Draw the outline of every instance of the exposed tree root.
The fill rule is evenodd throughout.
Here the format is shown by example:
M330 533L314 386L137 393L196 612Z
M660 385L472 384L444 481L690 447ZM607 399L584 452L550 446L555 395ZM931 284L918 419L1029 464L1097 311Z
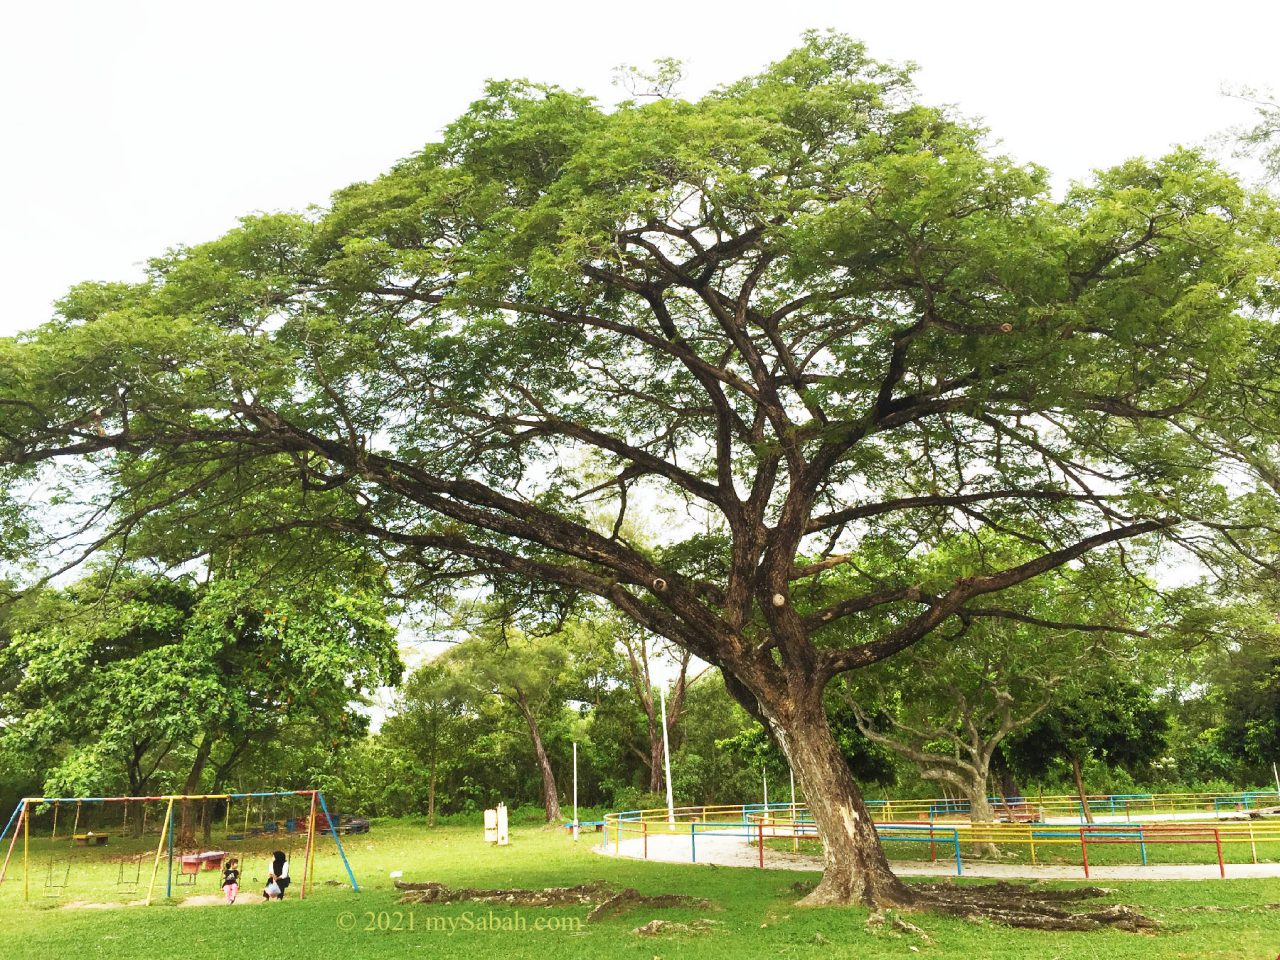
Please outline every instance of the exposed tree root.
M631 933L641 936L657 936L667 934L696 933L705 933L721 925L720 921L700 918L689 923L685 923L656 919L634 929Z
M1013 884L1002 881L990 884L959 886L947 883L920 885L912 888L918 897L918 908L979 921L984 920L1014 927L1058 931L1086 931L1107 927L1135 932L1150 931L1159 927L1155 921L1126 906L1114 905L1091 911L1072 912L1061 905L1094 899L1114 892L1097 886L1068 889L1049 889L1031 885Z
M894 913L887 913L882 910L876 910L868 918L865 925L869 929L879 929L887 927L897 932L916 936L926 943L932 942L930 936L920 928Z
M681 907L708 909L713 904L707 899L672 894L644 895L631 887L618 891L602 880L570 887L552 887L539 890L523 889L496 889L452 888L436 882L410 883L395 881L395 887L403 892L399 902L406 904L422 904L468 902L533 907L577 905L594 907L585 919L592 922L640 907L663 909Z
M597 906L588 914L587 921L592 922L639 907L665 908L686 907L705 909L712 905L707 899L670 894L651 896L643 895L631 888L627 888L614 895Z
M424 904L435 903L474 902L520 906L595 905L611 897L614 891L601 880L570 887L553 887L540 890L518 889L496 889L452 888L440 883L404 883L396 880L395 887L403 892L400 902Z

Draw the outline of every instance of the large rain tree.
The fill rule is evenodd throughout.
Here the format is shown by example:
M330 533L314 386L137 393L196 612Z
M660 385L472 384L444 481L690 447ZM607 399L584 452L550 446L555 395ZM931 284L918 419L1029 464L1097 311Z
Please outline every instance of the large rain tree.
M488 584L596 597L720 669L733 696L768 727L796 773L825 843L825 874L807 902L913 903L917 896L891 874L857 785L826 721L823 692L835 677L881 661L927 637L958 635L973 618L1029 620L1001 595L1054 569L1120 553L1136 570L1166 544L1209 552L1236 509L1220 471L1234 449L1266 461L1273 437L1230 429L1230 410L1268 377L1268 285L1277 270L1272 209L1194 151L1122 164L1054 198L1045 172L994 153L981 128L917 100L907 71L871 60L857 42L817 34L766 70L690 102L663 96L606 108L586 95L528 82L496 82L442 137L376 180L341 190L325 211L250 218L222 238L154 260L145 283L79 286L48 325L0 344L0 457L8 484L80 473L66 497L89 497L92 523L56 531L63 544L108 550L148 524L171 550L213 538L369 539L416 598ZM923 583L858 558L903 556L968 537L975 547ZM1029 557L1007 565L979 549L984 528L1026 542ZM668 510L656 545L627 540L626 512Z

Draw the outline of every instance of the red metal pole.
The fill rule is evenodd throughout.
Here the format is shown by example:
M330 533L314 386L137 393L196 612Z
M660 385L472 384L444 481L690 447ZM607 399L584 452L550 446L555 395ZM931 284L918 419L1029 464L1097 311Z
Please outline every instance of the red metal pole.
M936 862L936 854L933 825L931 820L929 828L931 862Z
M1087 847L1085 831L1084 827L1080 827L1080 836L1082 852L1082 859L1085 879L1089 879L1089 866L1087 854Z
M307 841L304 856L304 870L302 887L300 899L305 899L311 872L311 857L315 827L317 796L314 790L311 794L311 800L308 821Z
M758 829L759 867L764 868L764 847L763 843L764 835L764 826L763 819L759 822Z
M7 869L14 849L19 831L23 825L23 822L28 815L29 805L27 801L23 799L22 804L22 808L17 821L14 826L9 848L4 860L3 867L0 867L0 883L2 883L7 873Z
M1225 866L1222 853L1222 847L1218 828L1213 830L1214 836L1220 870L1220 878L1225 878Z

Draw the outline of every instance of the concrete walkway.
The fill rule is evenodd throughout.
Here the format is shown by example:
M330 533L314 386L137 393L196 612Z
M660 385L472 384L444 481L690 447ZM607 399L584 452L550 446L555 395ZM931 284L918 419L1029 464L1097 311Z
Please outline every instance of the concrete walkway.
M697 864L738 867L759 867L759 851L756 844L747 842L742 836L721 836L699 833L694 844L678 826L675 835L654 831L647 837L647 858L644 838L623 839L616 849L611 839L606 846L594 845L594 851L602 855L675 863L690 863L692 857ZM1183 880L1220 879L1217 863L1204 865L1177 865L1171 864L1090 866L1090 880ZM1055 879L1085 880L1081 866L990 863L967 859L963 864L963 877L1033 880ZM955 859L946 860L947 846L939 842L937 862L893 861L891 865L899 876L956 876ZM765 868L821 872L823 861L818 857L765 848ZM1280 878L1280 863L1228 863L1226 867L1226 879Z

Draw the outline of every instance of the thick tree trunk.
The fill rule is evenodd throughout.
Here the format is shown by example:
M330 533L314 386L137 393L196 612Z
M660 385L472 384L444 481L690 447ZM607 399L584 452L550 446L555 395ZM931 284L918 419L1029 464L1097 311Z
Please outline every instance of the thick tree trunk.
M649 725L650 731L650 748L649 765L650 769L649 792L655 794L660 793L664 790L663 776L664 768L663 747L660 723L651 720Z
M807 805L822 838L824 851L824 873L819 886L800 902L807 905L859 903L879 907L912 905L917 897L892 873L859 789L830 730L819 690L806 697L807 702L776 705L760 704L773 735L782 748L804 790Z
M1070 759L1073 774L1084 817L1091 825L1094 821L1089 805L1082 774L1082 766L1079 757L1072 755Z
M969 783L965 785L965 793L970 809L970 822L979 824L993 823L995 819L993 810L988 797L988 778L984 775L978 775ZM999 851L995 844L987 842L974 844L974 853L981 857L998 857Z
M517 689L515 701L528 726L542 780L544 804L547 822L557 821L562 817L558 799L558 791L554 775L540 732L535 716L527 703L522 691Z
M211 754L214 741L213 733L206 733L201 740L184 786L183 793L192 796L198 792L204 771ZM181 803L180 829L177 840L182 847L190 847L195 845L195 837L192 807L192 801L184 799Z
M1001 795L1007 805L1022 802L1023 798L1015 777L1012 771L1006 766L1000 766L997 771Z
M184 794L193 795L198 792L205 768L209 760L214 742L214 737L212 733L206 733L200 743L184 786Z

